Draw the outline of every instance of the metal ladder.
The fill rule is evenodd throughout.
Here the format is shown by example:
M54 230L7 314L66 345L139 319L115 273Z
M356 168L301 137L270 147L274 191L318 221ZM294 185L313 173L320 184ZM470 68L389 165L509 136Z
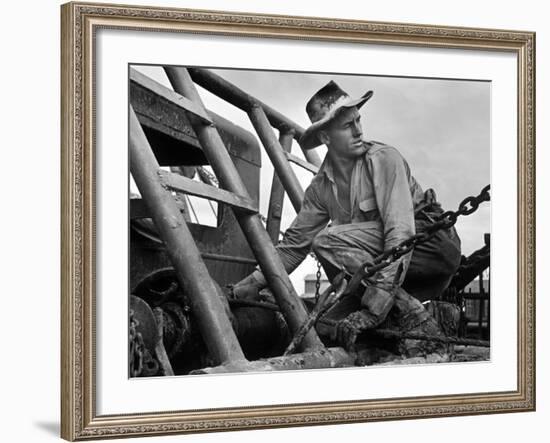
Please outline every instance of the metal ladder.
M131 172L164 242L178 278L188 291L194 313L199 320L199 328L213 360L218 365L229 365L246 360L226 312L220 288L210 276L172 192L189 194L224 203L231 207L284 316L291 333L294 334L307 319L307 311L297 295L268 233L262 224L258 210L248 193L212 121L206 111L188 70L184 68L166 67L166 72L174 91L158 85L159 92L187 114L205 155L220 183L220 188L202 183L162 170L157 161L131 104L129 112L130 138L130 166ZM289 125L288 130L281 134L285 149L276 137L262 105L250 96L248 114L258 134L295 209L299 210L303 196L303 191L289 163L289 147L296 130ZM303 340L301 350L316 350L325 348L314 329ZM137 72L131 72L131 76L139 76Z

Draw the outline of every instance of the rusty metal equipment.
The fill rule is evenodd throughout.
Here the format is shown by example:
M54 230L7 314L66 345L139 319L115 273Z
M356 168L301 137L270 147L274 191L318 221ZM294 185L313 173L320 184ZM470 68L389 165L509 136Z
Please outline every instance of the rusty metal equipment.
M212 357L220 364L230 361L244 360L244 356L227 316L223 315L224 307L221 301L218 287L210 277L190 232L172 196L161 179L160 169L134 111L130 107L130 170L150 211L163 241L169 245L167 251L173 264L181 284L186 286L191 296L193 310L201 317L200 327ZM206 119L203 113L199 118Z
M137 83L154 92L186 115L200 143L203 153L226 190L192 180L161 169L132 105L130 107L130 143L131 171L146 207L152 217L160 239L166 246L166 250L174 267L180 284L186 290L194 315L201 320L197 323L211 359L215 365L247 363L231 323L231 313L217 284L210 276L173 193L191 194L223 203L231 208L244 234L248 237L249 245L273 290L288 327L292 330L297 330L307 316L306 308L297 296L268 235L261 223L255 203L250 197L240 175L231 160L219 134L203 105L186 70L167 67L167 73L174 86L175 92L146 80L134 72L130 77ZM325 348L313 329L303 340L303 348L312 350ZM178 91L190 98L178 95Z
M245 234L268 283L272 289L278 303L291 331L296 331L308 316L304 305L300 302L281 261L263 226L257 213L250 214L237 210L233 211L242 229ZM211 125L205 125L201 119L194 117L191 122L210 164L219 178L220 184L229 191L245 199L249 198L241 178L231 162L223 143L215 127ZM201 111L205 112L202 101L190 76L185 68L165 67L167 75L175 91L188 97ZM305 349L324 347L315 331L310 331L302 343Z
M274 244L278 244L280 230L283 207L284 191L283 185L277 174L273 175L266 226L267 231ZM285 153L290 153L294 131L289 129L288 131L280 133L279 141L281 146Z
M296 123L279 112L229 82L211 71L201 68L189 68L188 72L194 82L221 98L248 113L253 106L256 106L263 111L272 126L282 132L292 130L294 138L297 140L303 135L304 129ZM321 161L316 153L310 150L304 150L303 153L308 162L317 167L321 166Z
M178 104L169 99L174 92L132 69L130 73L130 102L146 135L147 139L160 166L192 169L194 171L209 164L190 123L186 112L182 111ZM257 262L231 210L225 204L219 204L214 226L194 222L186 196L177 196L176 203L185 219L212 278L222 286L242 278L252 272ZM137 195L130 199L130 280L132 289L152 271L172 266L166 251L166 246L159 237L157 229L151 219L151 214L142 198ZM243 181L250 197L257 206L259 199L261 152L257 139L250 133L211 111L207 113L216 126L232 161Z

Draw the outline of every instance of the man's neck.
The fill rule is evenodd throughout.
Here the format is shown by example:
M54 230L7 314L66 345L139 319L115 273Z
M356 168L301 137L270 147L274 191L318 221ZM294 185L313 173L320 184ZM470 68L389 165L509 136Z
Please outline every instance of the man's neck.
M353 168L357 159L355 158L346 158L338 156L332 156L329 151L330 160L332 164L334 177L336 180L340 181L348 182L351 177Z

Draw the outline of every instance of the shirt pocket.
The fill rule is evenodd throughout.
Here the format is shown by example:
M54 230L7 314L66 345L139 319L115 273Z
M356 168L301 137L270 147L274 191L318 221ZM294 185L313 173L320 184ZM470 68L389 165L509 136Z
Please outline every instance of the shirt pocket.
M368 198L364 200L359 202L359 207L361 211L366 213L377 209L377 205L374 197L372 198Z
M362 214L365 221L372 221L378 219L378 210L375 198L368 198L363 200L359 202L359 208Z

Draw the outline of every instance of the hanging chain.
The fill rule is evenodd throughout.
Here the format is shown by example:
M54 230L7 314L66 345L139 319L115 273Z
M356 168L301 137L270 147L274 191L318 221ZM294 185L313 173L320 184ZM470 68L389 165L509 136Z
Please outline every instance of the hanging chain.
M320 261L316 258L317 264L316 280L315 287L315 298L316 302L319 299L321 282L321 275L322 277L321 270L321 265Z
M130 309L129 322L129 367L130 377L138 377L142 374L144 357L143 356L145 346L143 340L141 333L137 331L137 326L139 325L139 321L134 316L134 311Z

